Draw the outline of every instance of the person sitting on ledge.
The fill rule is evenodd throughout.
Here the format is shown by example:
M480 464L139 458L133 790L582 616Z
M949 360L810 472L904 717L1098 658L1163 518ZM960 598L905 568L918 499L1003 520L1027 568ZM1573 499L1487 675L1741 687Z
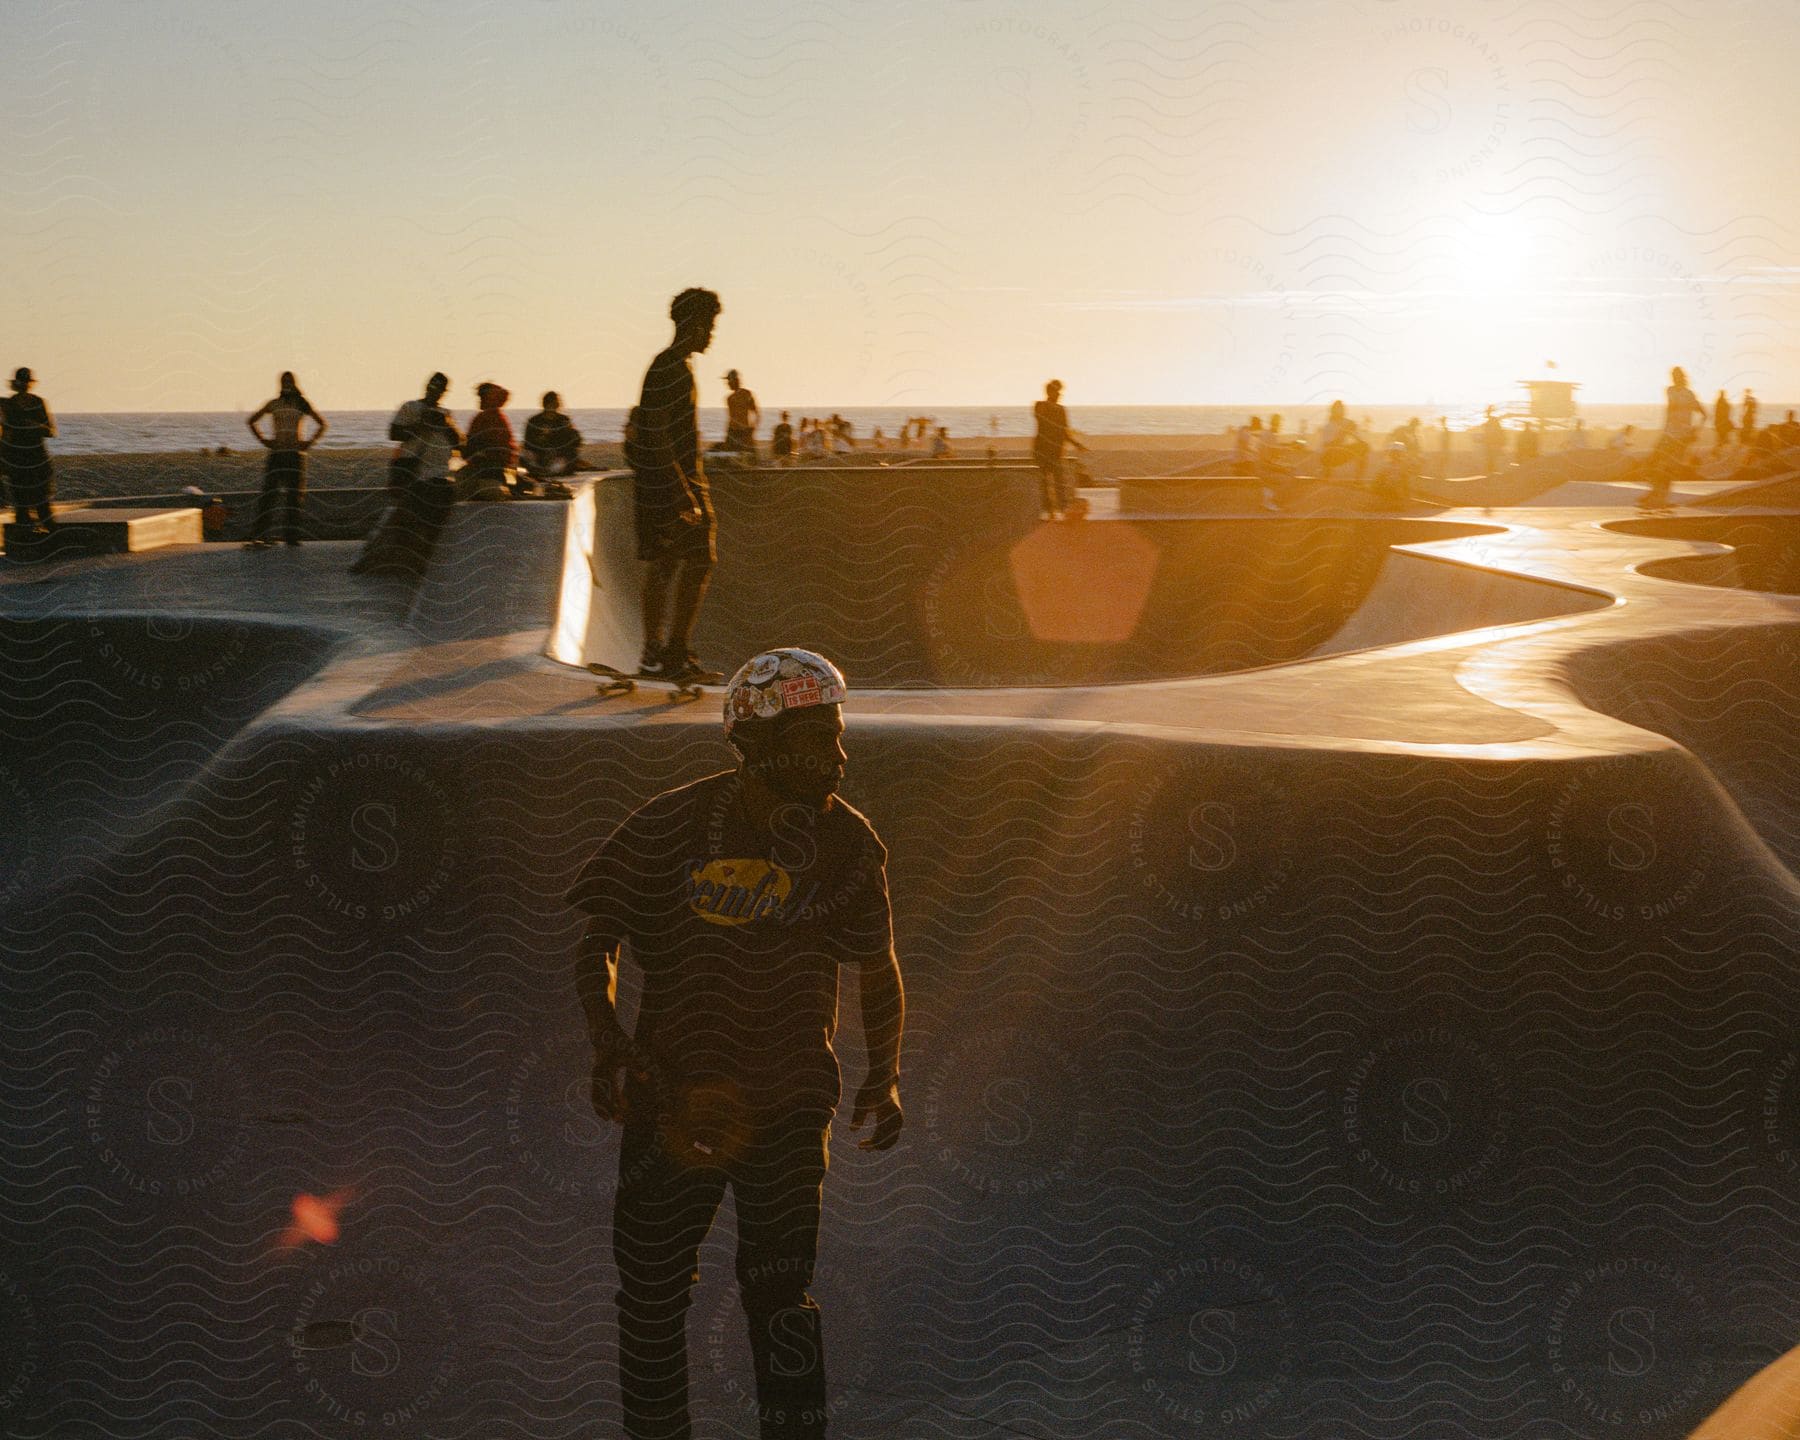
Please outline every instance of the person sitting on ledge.
M520 460L527 473L534 479L547 480L572 474L579 468L583 436L561 410L560 396L553 390L542 395L542 409L527 421L520 453Z
M487 501L511 499L507 473L518 459L513 433L502 408L510 395L505 388L493 382L482 382L476 386L479 407L461 447L465 463L456 480L457 500Z
M954 453L947 434L947 427L939 426L933 440L930 454L932 459L952 458Z

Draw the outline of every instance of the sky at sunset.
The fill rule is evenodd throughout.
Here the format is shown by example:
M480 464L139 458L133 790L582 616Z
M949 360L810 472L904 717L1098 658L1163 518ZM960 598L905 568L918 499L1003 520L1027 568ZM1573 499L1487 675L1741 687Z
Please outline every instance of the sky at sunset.
M0 230L8 263L0 308L0 365L31 364L62 411L253 407L290 366L322 406L378 409L404 398L436 366L466 385L492 376L525 396L555 385L574 406L630 403L679 287L715 287L725 307L702 381L734 364L758 392L842 405L1026 403L1059 374L1071 405L1503 399L1552 360L1592 401L1656 399L1671 364L1686 364L1698 389L1800 396L1800 195L1793 149L1800 132L1800 5L1791 0L1481 0L1416 5L1404 0L1092 0L626 4L549 0L268 4L265 0L10 0L0 17Z

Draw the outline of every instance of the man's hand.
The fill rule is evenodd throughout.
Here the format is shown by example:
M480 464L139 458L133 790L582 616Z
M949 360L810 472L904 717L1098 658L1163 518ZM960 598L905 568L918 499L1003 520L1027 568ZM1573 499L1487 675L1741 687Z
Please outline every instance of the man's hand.
M594 1039L595 1055L591 1086L591 1100L596 1113L600 1118L623 1124L627 1118L625 1079L627 1073L640 1080L648 1078L649 1070L647 1061L632 1039L621 1029Z
M897 1143L903 1126L903 1113L898 1094L898 1080L867 1080L857 1093L853 1112L851 1130L859 1130L867 1120L874 1120L874 1132L871 1137L858 1141L859 1149L882 1151L890 1149Z

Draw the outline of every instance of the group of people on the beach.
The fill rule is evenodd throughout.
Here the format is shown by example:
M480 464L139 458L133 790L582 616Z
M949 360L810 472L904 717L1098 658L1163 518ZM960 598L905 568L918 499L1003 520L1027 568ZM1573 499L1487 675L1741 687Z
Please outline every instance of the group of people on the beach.
M821 459L862 448L853 423L835 411L828 417L802 416L797 427L792 423L791 412L784 410L770 432L769 457L779 467L790 467L798 461ZM710 453L739 462L756 462L761 458L757 434L762 416L753 396L742 384L739 372L734 369L725 374L727 422L724 439L710 448ZM891 440L881 426L874 427L866 443L870 451L909 450L915 440L928 447L933 459L952 454L947 428L939 426L933 435L931 417L909 417Z
M1737 417L1726 392L1721 388L1710 412L1698 401L1681 367L1674 368L1667 391L1664 426L1648 455L1631 473L1647 484L1643 505L1666 504L1669 486L1685 469L1702 423L1710 414L1715 435L1714 455L1739 445L1745 463L1758 455L1800 446L1800 422L1791 410L1783 422L1759 428L1757 398L1746 388ZM1234 430L1234 473L1260 481L1264 509L1280 510L1280 483L1296 476L1310 452L1304 421L1297 439L1283 439L1281 415L1273 414L1266 427L1260 415ZM1522 418L1513 430L1490 404L1481 423L1470 432L1482 459L1482 475L1492 479L1510 464L1527 465L1543 456L1547 432L1543 419ZM1366 482L1374 450L1364 436L1372 427L1366 416L1360 425L1350 418L1342 401L1333 401L1316 441L1319 478L1329 482L1337 471L1346 471L1359 483ZM1427 468L1424 422L1416 415L1390 431L1372 489L1385 500L1403 504ZM1455 436L1447 417L1440 417L1434 433L1441 477L1450 477ZM1576 417L1562 437L1562 453L1588 451L1592 443L1585 420ZM1612 435L1606 449L1627 456L1637 443L1636 427L1627 423Z
M388 467L389 504L353 571L417 570L454 502L569 497L566 477L581 469L583 439L554 391L545 392L519 441L504 410L510 392L491 380L476 385L477 410L464 433L443 403L450 380L436 372L420 397L401 404L388 427L396 448ZM1671 372L1662 431L1631 474L1646 483L1645 505L1665 504L1671 483L1687 472L1694 445L1710 421L1716 456L1738 452L1740 465L1800 445L1800 422L1791 410L1781 423L1759 425L1759 401L1748 388L1736 408L1722 388L1709 409L1699 401L1680 366ZM1284 434L1281 414L1255 415L1234 431L1233 473L1259 481L1264 509L1282 510L1282 490L1314 456L1322 481L1344 473L1365 484L1375 458L1367 416L1360 425L1336 400L1313 441L1303 421L1295 438ZM283 371L275 395L247 419L248 428L268 453L247 549L300 545L307 453L330 427L302 392L292 371ZM18 367L0 404L0 476L8 485L17 523L32 537L47 537L52 526L53 474L47 443L58 429L28 367ZM1046 521L1080 517L1087 507L1076 491L1087 471L1069 452L1087 450L1062 403L1063 382L1052 379L1035 407L1030 457L1040 476L1040 514ZM645 644L650 671L689 669L692 618L707 583L695 556L685 555L645 597L655 644ZM699 441L669 449L667 404L641 401L625 422L625 457L645 493L672 492L667 478L675 472L698 474ZM1548 435L1541 419L1500 416L1492 405L1472 434L1486 477L1540 458ZM784 410L770 437L770 458L778 467L859 447L853 424L840 414L802 417L797 428ZM1424 422L1414 417L1390 431L1376 467L1372 490L1388 502L1405 503L1427 467ZM757 461L762 411L736 369L726 372L726 435L709 453L738 463ZM877 426L867 442L873 450L928 442L934 460L954 456L947 429L917 415L906 420L892 441ZM1449 477L1455 438L1447 417L1439 417L1433 434L1443 476ZM1563 453L1587 450L1591 442L1583 419L1560 433ZM1636 443L1636 428L1627 424L1611 436L1607 450L1629 454ZM688 401L679 423L693 428L693 378L688 372ZM646 471L639 462L650 453L658 457ZM659 633L665 607L669 633Z

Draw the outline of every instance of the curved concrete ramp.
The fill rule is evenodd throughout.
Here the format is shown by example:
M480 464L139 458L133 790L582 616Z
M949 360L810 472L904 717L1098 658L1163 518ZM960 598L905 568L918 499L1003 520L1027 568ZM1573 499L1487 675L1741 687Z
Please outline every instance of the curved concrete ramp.
M909 1005L905 1138L889 1156L860 1152L841 1114L832 1150L819 1270L835 1435L919 1437L1618 1435L1677 1440L1800 1334L1800 973L1789 807L1758 798L1790 781L1799 600L1646 578L1636 567L1689 543L1604 529L1608 515L1543 512L1435 544L1432 558L1624 599L1604 609L1191 682L1071 689L857 693L848 709L848 794L884 835ZM285 618L331 645L329 666L278 700L255 686L147 827L96 846L86 870L0 885L0 1115L0 1393L18 1435L574 1437L618 1433L609 1214L618 1138L586 1109L589 1055L571 983L578 923L560 898L590 849L641 798L729 763L714 707L599 700L587 678L530 652L517 611L450 592L408 618L388 591L339 587L354 547L315 546L256 568L236 548L151 561L139 574L202 577L178 612ZM698 1434L755 1434L727 1216L707 1243L689 1322ZM57 703L83 695L66 655L44 646L13 659L32 706L0 709L7 745L39 744L11 793L34 795L60 763ZM64 576L88 614L122 608L131 574L103 567ZM143 727L139 766L182 755L192 736ZM402 707L370 701L414 665L437 677ZM469 508L473 554L525 521ZM0 582L0 614L20 624L54 606ZM853 1082L863 1068L852 981L839 1050ZM146 669L176 676L191 650Z
M1581 589L1391 551L1394 545L1479 536L1479 525L1369 517L1154 519L1038 524L1017 476L943 476L924 471L907 476L907 493L844 487L844 476L784 473L720 488L719 565L696 638L701 655L726 672L764 647L799 643L831 655L863 687L1092 685L1205 675L1571 613L1611 602ZM578 502L570 548L590 553L592 587L581 587L582 559L571 553L549 655L570 664L599 662L629 669L641 647L640 565L635 556L627 476L598 481ZM855 478L855 488L884 482L880 474ZM892 506L892 526L877 520Z

